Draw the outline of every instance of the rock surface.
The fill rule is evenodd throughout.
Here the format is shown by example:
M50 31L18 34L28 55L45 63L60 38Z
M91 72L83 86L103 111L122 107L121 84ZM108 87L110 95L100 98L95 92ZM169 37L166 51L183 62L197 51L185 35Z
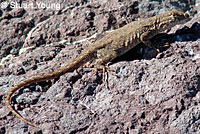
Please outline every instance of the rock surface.
M144 133L153 134L157 133L188 134L200 132L200 31L200 14L198 10L190 21L183 25L178 25L174 27L166 34L162 34L151 40L158 44L170 44L169 48L162 48L160 53L158 54L142 44L116 60L109 67L115 71L118 76L107 74L105 85L102 84L102 73L100 72L97 76L93 74L94 69L81 68L74 72L65 74L53 82L49 81L31 85L22 89L12 97L12 106L24 117L32 122L38 124L40 128L34 128L28 125L12 114L5 104L5 99L7 94L12 87L24 80L33 76L40 75L54 71L62 66L66 65L80 53L88 44L102 37L106 31L118 28L132 21L142 18L148 17L168 11L175 8L185 10L189 10L194 12L198 5L197 1L177 1L173 0L167 1L154 1L142 0L134 1L130 0L110 1L91 1L79 0L78 2L70 0L63 2L60 0L60 10L49 8L12 8L13 3L6 5L6 3L1 4L0 15L0 33L1 37L0 42L0 109L0 134L27 133L41 134L54 133L64 134L85 133L96 133L101 134L114 133L139 134ZM49 1L42 1L38 0L36 4L40 5Z

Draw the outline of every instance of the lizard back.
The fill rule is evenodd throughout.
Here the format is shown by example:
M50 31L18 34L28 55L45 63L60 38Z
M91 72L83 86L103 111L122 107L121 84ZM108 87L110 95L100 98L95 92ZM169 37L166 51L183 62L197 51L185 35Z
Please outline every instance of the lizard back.
M132 22L118 29L117 29L106 35L101 39L95 42L96 46L100 48L103 48L112 49L117 52L117 56L121 56L129 50L136 46L143 41L141 39L141 34L148 33L148 38L150 39L156 35L166 30L170 29L177 24L180 24L185 22L189 20L189 16L188 14L181 11L175 10L170 11L172 12L167 12L167 13L148 18L137 21Z

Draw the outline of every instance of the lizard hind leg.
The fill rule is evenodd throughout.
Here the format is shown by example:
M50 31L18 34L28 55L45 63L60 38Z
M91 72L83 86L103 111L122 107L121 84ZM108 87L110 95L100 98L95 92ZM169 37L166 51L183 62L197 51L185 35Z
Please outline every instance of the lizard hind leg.
M94 65L95 71L94 73L97 74L98 71L101 70L102 70L102 79L104 85L106 80L106 79L105 75L106 77L106 73L109 74L113 75L117 77L119 77L119 75L117 75L115 71L109 68L109 63L105 64L107 65L97 65L99 64Z
M109 70L108 63L114 59L118 56L117 51L116 53L115 48L111 49L106 47L104 48L100 48L102 49L97 50L95 57L95 59L90 61L90 63L86 64L84 64L86 65L82 67L85 68L95 68L95 72L94 70L93 74L98 75L96 74L100 71L103 71L103 83L105 83L105 75L108 71L108 73L112 72L110 68Z
M101 65L95 64L97 65L94 65L95 70L94 74L98 75L97 74L99 70L102 70L102 80L104 85L105 83L105 77L107 72L109 72L109 67L106 65Z
M103 74L102 80L103 78L103 85L105 82L105 74L108 73L115 74L113 73L114 71L109 68L109 62L116 58L117 57L117 53L113 50L109 50L105 48L106 49L103 49L99 51L98 50L97 56L98 58L93 65L95 66L93 67L97 70L95 71L96 73L100 70L104 71L103 72L103 73L102 76Z

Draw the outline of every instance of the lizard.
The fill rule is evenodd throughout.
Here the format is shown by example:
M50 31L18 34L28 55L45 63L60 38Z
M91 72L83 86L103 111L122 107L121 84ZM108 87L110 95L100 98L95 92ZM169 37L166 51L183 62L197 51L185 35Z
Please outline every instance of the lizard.
M88 61L96 61L92 63L93 67L99 70L105 70L105 65L109 62L118 57L122 55L139 44L142 43L154 49L154 45L149 40L158 34L170 29L177 24L181 24L186 22L190 18L189 14L175 9L171 11L160 15L159 15L148 18L143 19L136 21L134 21L128 24L109 33L102 38L89 45L89 46L80 53L80 55L67 65L57 70L57 71L40 76L36 76L21 82L10 90L7 96L6 101L7 106L11 111L15 115L25 122L34 127L38 127L39 126L25 119L12 107L10 103L12 95L18 90L30 84L44 81L49 80L55 79L68 72L72 72L80 67L85 65Z

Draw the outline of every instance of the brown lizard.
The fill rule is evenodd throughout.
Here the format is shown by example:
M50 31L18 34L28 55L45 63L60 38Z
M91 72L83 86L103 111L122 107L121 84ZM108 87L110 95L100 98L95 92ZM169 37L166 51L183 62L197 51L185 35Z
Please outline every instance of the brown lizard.
M120 56L139 44L139 43L143 43L148 46L154 48L153 44L148 40L156 35L166 30L170 29L177 24L186 22L189 18L188 14L181 11L176 10L172 10L172 11L159 15L145 19L142 19L138 21L135 21L115 30L110 33L106 35L101 39L96 41L87 48L75 59L72 62L56 71L51 73L40 76L37 76L26 80L20 83L13 88L11 90L8 94L6 101L8 107L14 114L27 123L33 126L37 127L38 126L30 122L25 119L13 109L10 103L10 99L13 93L21 88L30 84L40 82L57 78L62 75L68 72L71 72L79 68L79 67L92 60L95 60L93 66L98 69L102 69L105 70L105 64L111 61L117 57Z

